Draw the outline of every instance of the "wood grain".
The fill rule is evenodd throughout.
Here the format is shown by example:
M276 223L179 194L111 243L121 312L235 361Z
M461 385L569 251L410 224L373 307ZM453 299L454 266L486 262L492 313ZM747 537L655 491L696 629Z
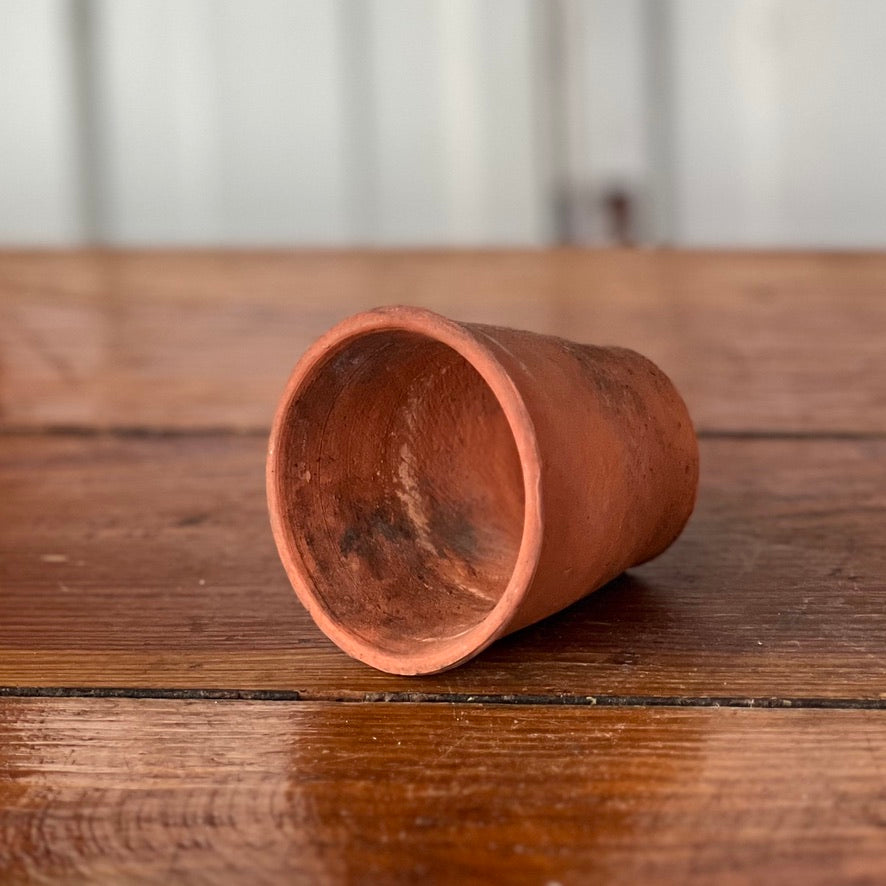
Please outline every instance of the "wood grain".
M702 431L886 433L886 255L833 255L554 251L546 252L282 253L5 253L0 256L0 427L265 428L287 374L304 347L320 332L349 313L388 302L424 305L461 319L497 323L563 335L580 341L631 346L652 358L675 379Z
M182 438L6 436L0 442L0 686L203 688L290 691L312 698L358 698L367 693L404 692L552 696L619 696L886 700L886 440L704 440L698 509L683 537L668 553L552 619L504 639L474 662L438 677L397 679L350 660L323 637L297 603L279 564L267 523L263 486L264 438L208 435Z
M6 699L0 703L0 875L4 883L277 883L552 883L785 884L880 883L886 865L886 712L539 708L497 706Z
M886 256L555 251L529 253L0 253L0 883L414 882L876 884L886 870L886 267ZM408 679L381 674L347 658L322 636L294 599L272 545L263 492L264 431L290 366L313 337L349 312L394 301L424 305L461 319L493 322L639 349L672 374L703 433L701 494L696 515L675 548L560 615L504 640L468 665L440 676ZM212 694L287 700L194 700ZM88 699L88 693L174 697Z

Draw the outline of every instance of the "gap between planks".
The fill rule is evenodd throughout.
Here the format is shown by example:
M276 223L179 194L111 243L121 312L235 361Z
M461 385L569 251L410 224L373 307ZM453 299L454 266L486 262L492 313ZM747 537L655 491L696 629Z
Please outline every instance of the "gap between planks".
M0 426L0 437L42 436L59 437L105 437L149 439L224 437L245 438L270 436L270 428L262 426L218 426L190 427L139 425L102 425L52 424L48 425L16 425ZM848 441L881 440L886 439L886 431L819 430L743 429L720 429L698 428L695 433L699 439L770 440L821 440Z
M368 703L474 704L479 705L598 707L734 708L847 710L886 710L886 699L805 697L685 696L514 694L399 692L346 692L332 693L273 690L98 687L32 687L0 686L0 697L169 699L174 700L235 700L250 701Z

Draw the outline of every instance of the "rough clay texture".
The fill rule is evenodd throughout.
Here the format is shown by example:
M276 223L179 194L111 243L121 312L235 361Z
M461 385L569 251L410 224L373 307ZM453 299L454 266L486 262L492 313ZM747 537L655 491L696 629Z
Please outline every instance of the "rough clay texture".
M697 443L685 405L667 377L644 357L626 349L596 347L509 329L454 323L419 309L391 308L356 316L328 333L297 366L276 416L269 453L268 481L272 523L280 553L296 591L322 629L346 651L379 668L400 673L428 673L456 665L478 653L495 638L558 611L631 567L659 554L676 538L693 510L698 477Z
M556 612L627 570L658 555L673 542L685 526L694 506L698 482L698 449L694 430L684 402L666 375L649 360L629 349L575 344L564 340L520 331L483 327L497 358L513 378L532 417L542 461L545 524L542 551L531 590L515 615L509 629L515 630Z

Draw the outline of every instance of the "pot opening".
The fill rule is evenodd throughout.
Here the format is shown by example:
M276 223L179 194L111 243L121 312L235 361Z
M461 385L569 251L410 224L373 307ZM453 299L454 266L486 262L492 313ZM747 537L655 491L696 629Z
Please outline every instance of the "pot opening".
M431 644L448 644L478 625L500 600L515 568L524 526L524 485L520 458L510 425L492 390L466 359L446 344L412 331L377 331L350 339L310 373L291 402L278 439L278 492L287 535L309 580L308 591L336 624L367 645L401 657L429 653Z

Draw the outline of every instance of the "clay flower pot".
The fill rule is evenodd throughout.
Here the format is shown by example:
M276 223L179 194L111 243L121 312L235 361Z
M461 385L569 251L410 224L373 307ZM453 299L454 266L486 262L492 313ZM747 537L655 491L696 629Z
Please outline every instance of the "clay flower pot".
M423 309L393 306L356 315L338 325L312 345L293 371L274 419L267 464L267 486L272 528L280 555L296 593L321 629L345 652L381 670L399 674L427 674L450 668L476 655L496 639L562 609L637 564L657 556L677 538L693 510L698 478L697 442L686 406L668 378L647 359L627 349L574 344L563 339L498 327L457 323Z

